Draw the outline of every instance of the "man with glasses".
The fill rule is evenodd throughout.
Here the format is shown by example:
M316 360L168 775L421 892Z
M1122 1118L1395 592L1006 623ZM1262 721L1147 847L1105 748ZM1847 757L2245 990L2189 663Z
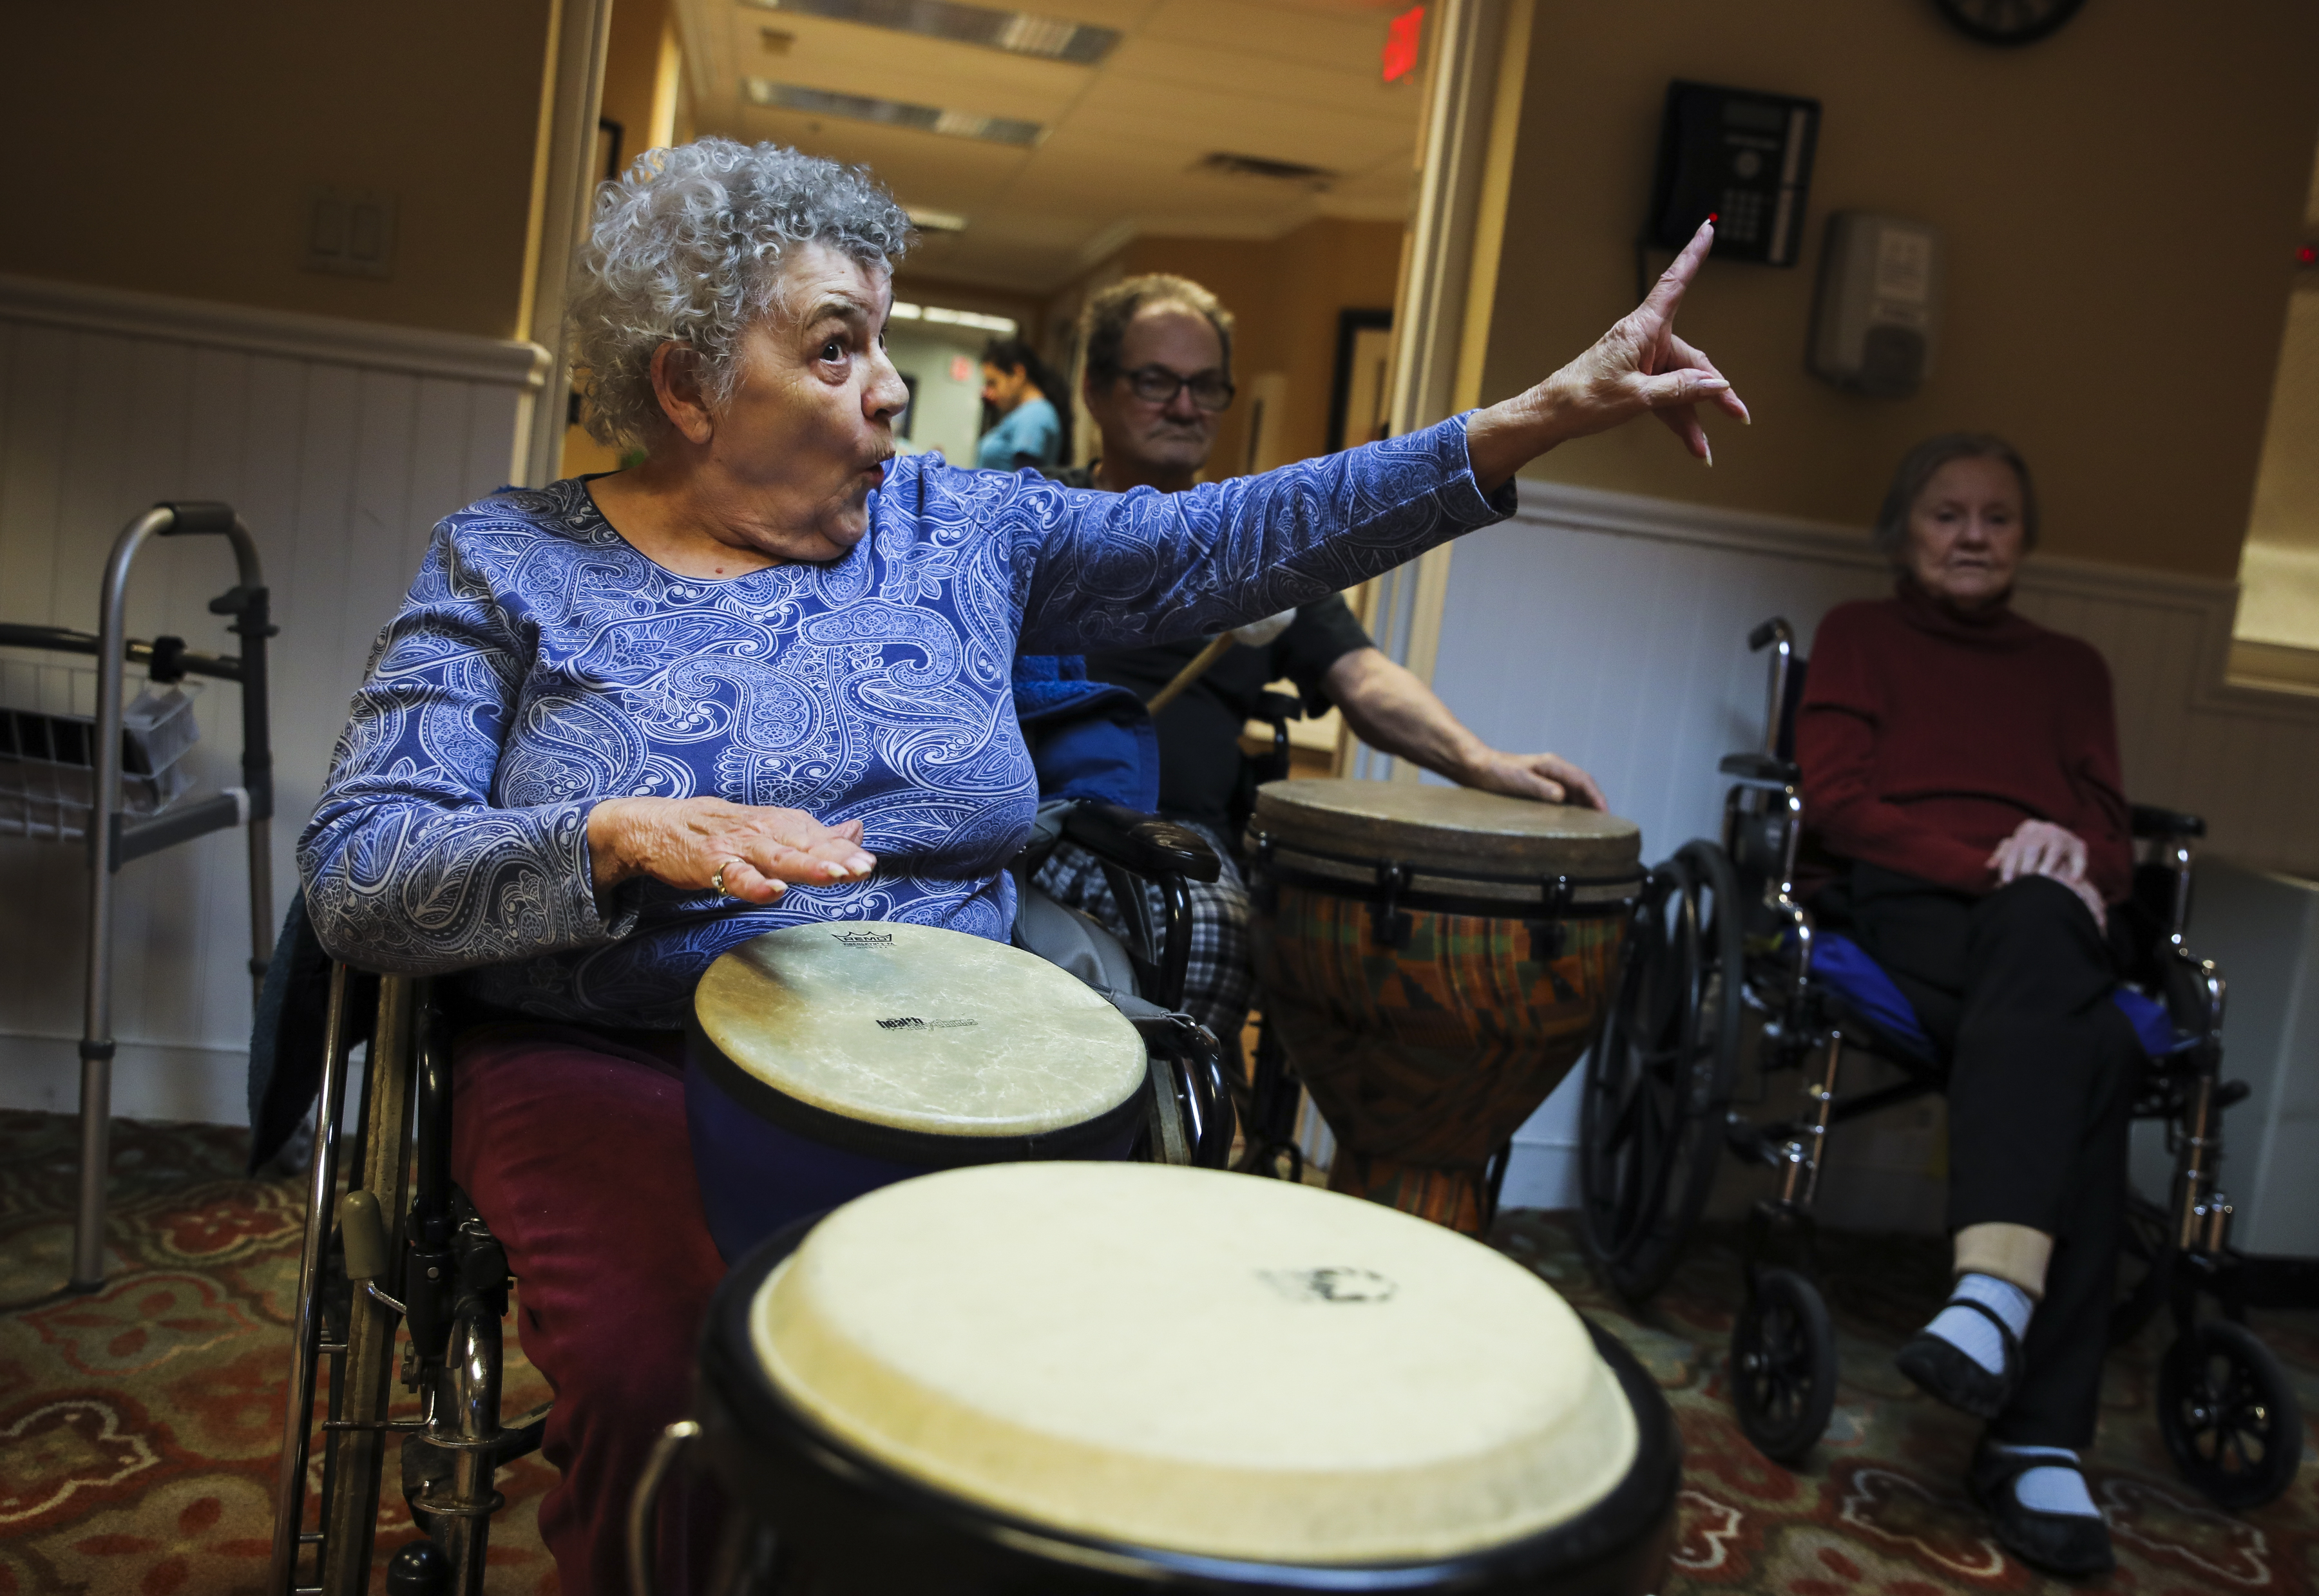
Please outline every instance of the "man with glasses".
M1270 681L1293 681L1309 716L1337 707L1363 743L1468 786L1542 801L1606 807L1600 788L1584 770L1550 753L1509 754L1491 748L1460 723L1424 682L1376 648L1340 595L1306 607L1268 645L1233 647L1154 717L1160 749L1160 813L1202 831L1226 859L1223 878L1212 887L1194 887L1195 931L1185 1005L1232 1051L1250 1007L1253 981L1247 935L1249 896L1232 861L1254 797L1255 775L1238 742ZM1167 493L1189 490L1210 456L1220 416L1232 403L1232 316L1205 287L1182 277L1158 274L1129 278L1095 293L1082 311L1083 398L1099 435L1100 455L1088 465L1048 473L1070 485L1120 492L1144 486ZM1147 700L1203 650L1195 640L1087 657L1089 679L1121 685ZM1122 933L1124 925L1093 856L1065 843L1036 878L1051 896Z

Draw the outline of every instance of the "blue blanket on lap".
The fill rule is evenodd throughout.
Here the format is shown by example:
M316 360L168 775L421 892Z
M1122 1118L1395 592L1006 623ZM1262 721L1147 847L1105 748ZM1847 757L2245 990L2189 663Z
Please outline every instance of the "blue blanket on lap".
M1937 1053L1909 1001L1887 973L1854 942L1838 933L1823 933L1817 938L1811 972L1885 1041L1923 1063L1937 1062ZM2146 1053L2154 1059L2189 1044L2193 1039L2178 1037L2164 1005L2131 987L2121 985L2113 992L2113 1000L2132 1023Z
M1014 662L1012 686L1015 708L1036 772L1039 798L1087 798L1110 801L1147 813L1158 807L1160 753L1156 733L1141 700L1123 687L1088 680L1082 655L1018 655Z

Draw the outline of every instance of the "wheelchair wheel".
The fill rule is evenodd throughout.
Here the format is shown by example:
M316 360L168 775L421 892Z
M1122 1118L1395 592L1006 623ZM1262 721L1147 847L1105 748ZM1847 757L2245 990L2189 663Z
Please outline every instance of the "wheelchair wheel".
M1791 1467L1800 1464L1825 1432L1834 1404L1838 1368L1832 1322L1821 1294L1804 1276L1787 1268L1767 1267L1756 1272L1755 1285L1734 1326L1730 1347L1730 1392L1741 1429L1764 1456Z
M2226 1510L2243 1510L2272 1501L2294 1482L2301 1460L2303 1424L2296 1400L2275 1356L2245 1327L2224 1320L2197 1322L2167 1350L2158 1373L2158 1419L2162 1438L2187 1481Z
M1727 856L1714 844L1695 840L1652 872L1636 909L1617 988L1602 1032L1585 1060L1581 1129L1582 1240L1607 1284L1629 1303L1647 1299L1663 1285L1712 1187L1739 1046L1742 974L1740 888Z

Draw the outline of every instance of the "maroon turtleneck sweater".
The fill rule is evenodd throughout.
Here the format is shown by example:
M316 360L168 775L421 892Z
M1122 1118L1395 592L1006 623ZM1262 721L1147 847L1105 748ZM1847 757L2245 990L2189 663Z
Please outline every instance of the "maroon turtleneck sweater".
M2071 829L2089 844L2088 877L2108 902L2125 897L2132 872L2130 832L2117 754L2110 679L2105 662L2089 644L2044 628L2001 604L1975 613L1954 610L1904 577L1893 600L1848 602L1828 612L1818 628L1795 730L1796 756L1802 769L1807 823L1832 852L1977 895L1999 885L1987 858L2024 819L2039 818Z

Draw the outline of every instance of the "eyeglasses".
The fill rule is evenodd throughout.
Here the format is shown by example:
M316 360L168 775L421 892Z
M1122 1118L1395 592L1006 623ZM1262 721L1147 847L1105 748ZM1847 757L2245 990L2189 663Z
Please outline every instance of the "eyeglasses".
M1163 407L1172 402L1179 392L1188 389L1195 406L1206 412L1219 412L1228 408L1237 392L1232 382L1212 369L1187 378L1164 366L1150 365L1123 374L1132 392L1141 401Z

